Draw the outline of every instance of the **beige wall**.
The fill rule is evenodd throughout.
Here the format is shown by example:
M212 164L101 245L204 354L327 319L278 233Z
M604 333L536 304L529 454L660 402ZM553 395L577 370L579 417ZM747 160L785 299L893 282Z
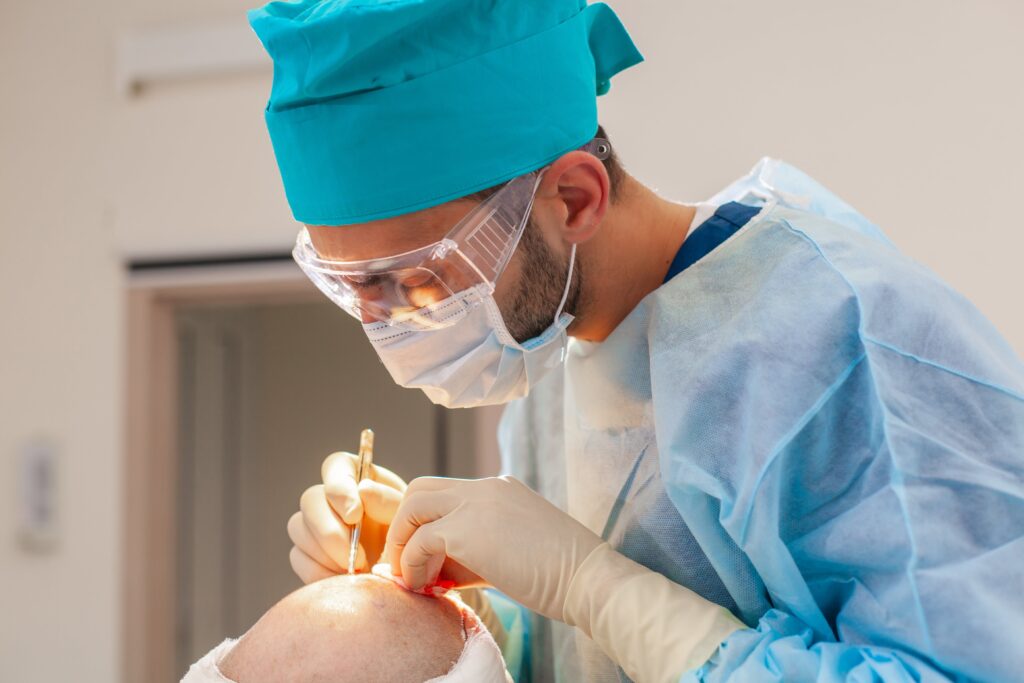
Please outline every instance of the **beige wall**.
M1024 237L1013 207L1021 198L1024 185L1024 88L1020 87L1024 64L1024 4L1010 0L872 0L857 2L776 0L772 2L630 0L613 4L648 60L614 84L602 118L632 172L667 195L685 199L702 199L745 171L762 155L778 156L804 169L883 227L897 245L934 270L975 302L1020 351L1024 351L1024 318L1020 298L1024 283L1018 260Z
M0 29L0 309L3 319L0 335L0 636L0 681L114 680L118 661L117 606L119 530L118 466L120 427L120 270L110 224L109 199L99 172L108 109L99 101L108 90L107 53L102 26L107 18L92 18L88 3L6 5ZM46 556L25 555L13 544L15 451L34 434L53 439L61 450L60 490L61 533L57 552Z
M114 37L126 27L242 16L246 3L231 0L93 0L11 4L0 23L0 306L0 498L13 498L15 452L37 434L51 438L61 447L61 537L55 554L28 556L14 545L14 506L0 503L0 681L116 680L119 665L120 471L123 257L285 248L294 236L260 120L270 72L159 86L129 100L114 93ZM1013 207L1023 186L1024 92L1019 86L1024 59L1024 4L1009 1L772 2L630 0L613 2L650 61L617 79L601 115L631 171L675 199L700 199L743 172L762 154L782 156L821 179L887 229L892 238L975 300L1020 351L1024 346L1019 257L1024 245Z

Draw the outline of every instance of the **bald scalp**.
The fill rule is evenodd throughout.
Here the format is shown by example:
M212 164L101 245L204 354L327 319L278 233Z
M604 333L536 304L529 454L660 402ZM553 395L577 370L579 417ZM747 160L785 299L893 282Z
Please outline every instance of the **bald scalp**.
M225 676L238 683L314 683L424 681L446 674L459 658L463 647L462 616L449 600L413 594L386 580L367 574L353 576L338 576L308 585L290 594L268 611L239 642L222 662L220 668Z

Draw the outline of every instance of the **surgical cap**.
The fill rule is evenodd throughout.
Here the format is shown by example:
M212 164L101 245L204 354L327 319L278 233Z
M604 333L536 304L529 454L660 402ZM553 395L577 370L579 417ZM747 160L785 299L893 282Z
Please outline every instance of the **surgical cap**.
M611 76L643 59L614 12L605 3L587 5L585 0L300 0L296 2L273 2L249 13L249 21L274 62L273 83L265 117L290 206L297 221L319 225L347 225L412 212L465 196L541 167L591 140L597 129L596 97L607 92Z

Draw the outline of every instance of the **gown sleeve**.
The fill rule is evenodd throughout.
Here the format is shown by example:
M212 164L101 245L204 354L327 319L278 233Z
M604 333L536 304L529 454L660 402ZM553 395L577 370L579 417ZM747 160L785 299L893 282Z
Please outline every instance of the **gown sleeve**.
M863 356L805 422L758 473L734 490L746 503L722 513L732 541L748 555L764 580L772 607L753 626L731 635L705 667L684 677L684 681L880 681L1013 680L1024 668L1019 639L1024 629L1024 452L1024 399L1013 392L939 368L866 340Z
M886 683L942 683L954 680L919 658L892 648L836 642L824 642L816 639L811 629L797 618L783 611L773 609L762 618L756 627L736 632L721 645L718 651L704 667L684 674L681 683L733 683L788 682L797 683L855 681Z

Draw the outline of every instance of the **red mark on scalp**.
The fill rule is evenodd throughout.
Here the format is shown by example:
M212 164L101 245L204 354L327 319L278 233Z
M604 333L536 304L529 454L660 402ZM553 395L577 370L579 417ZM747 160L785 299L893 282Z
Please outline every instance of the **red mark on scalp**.
M444 590L445 591L451 590L455 588L455 581L451 580L439 580L435 582L424 587L424 590L434 590L435 588Z

